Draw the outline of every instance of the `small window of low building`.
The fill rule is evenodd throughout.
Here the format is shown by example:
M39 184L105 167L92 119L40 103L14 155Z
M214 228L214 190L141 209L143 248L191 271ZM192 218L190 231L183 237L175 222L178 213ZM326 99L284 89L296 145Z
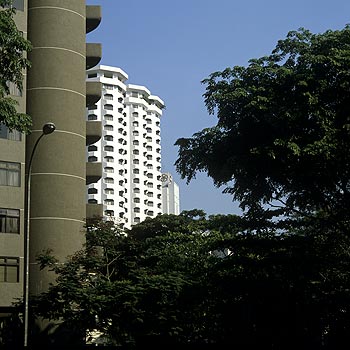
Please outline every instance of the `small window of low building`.
M12 283L18 283L19 281L19 258L17 257L0 257L0 284L1 282Z

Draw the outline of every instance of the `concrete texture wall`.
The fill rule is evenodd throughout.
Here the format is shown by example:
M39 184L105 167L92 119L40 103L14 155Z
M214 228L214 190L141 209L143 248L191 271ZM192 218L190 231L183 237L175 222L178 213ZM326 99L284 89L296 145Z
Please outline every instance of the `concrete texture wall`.
M29 56L33 66L28 70L27 101L27 111L33 118L33 131L27 139L27 163L35 142L42 133L42 126L47 122L53 122L56 126L55 132L42 138L36 151L32 166L30 228L30 293L37 294L46 289L49 282L53 281L54 276L46 271L40 271L35 261L36 255L46 249L52 249L54 255L62 261L69 255L80 249L84 241L85 201L85 161L86 129L85 117L86 89L85 81L86 49L85 38L86 30L85 13L86 9L84 0L28 0L28 37L34 47Z

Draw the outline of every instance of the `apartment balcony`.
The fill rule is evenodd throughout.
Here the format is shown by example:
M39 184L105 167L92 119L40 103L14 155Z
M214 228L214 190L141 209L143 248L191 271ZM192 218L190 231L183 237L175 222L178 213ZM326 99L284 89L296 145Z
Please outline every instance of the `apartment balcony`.
M86 165L86 183L87 185L98 182L101 179L102 175L102 163L100 162L87 162Z
M100 62L102 55L102 45L99 43L86 43L86 68L87 70L94 67Z
M92 144L96 142L101 139L102 135L102 122L100 121L86 121L86 144L87 146Z
M148 107L148 110L151 111L157 112L159 116L160 115L161 116L162 114L162 110L158 105L154 104L150 104Z
M87 218L102 217L103 215L103 204L93 204L87 203L86 206L86 216Z
M98 27L101 21L101 16L102 12L101 11L101 6L95 6L91 5L93 6L86 6L86 33L88 33L92 31Z
M102 84L99 82L87 81L86 84L86 107L89 107L95 105L101 98L101 92Z

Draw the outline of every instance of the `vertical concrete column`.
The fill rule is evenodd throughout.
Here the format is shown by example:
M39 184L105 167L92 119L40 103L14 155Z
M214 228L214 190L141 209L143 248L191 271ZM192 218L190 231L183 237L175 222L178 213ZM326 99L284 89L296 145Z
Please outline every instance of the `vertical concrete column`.
M28 0L28 37L34 47L29 56L32 66L28 71L27 100L27 113L31 115L33 120L33 131L27 139L27 163L35 142L42 132L42 125L49 121L56 124L56 132L41 139L33 159L31 185L30 242L30 293L36 294L46 290L48 283L53 281L54 275L46 271L40 271L35 260L37 254L47 249L52 249L54 255L61 261L81 248L84 241L85 197L85 138L86 133L85 112L86 87L85 82L86 47L85 40L86 27L85 16L85 0Z

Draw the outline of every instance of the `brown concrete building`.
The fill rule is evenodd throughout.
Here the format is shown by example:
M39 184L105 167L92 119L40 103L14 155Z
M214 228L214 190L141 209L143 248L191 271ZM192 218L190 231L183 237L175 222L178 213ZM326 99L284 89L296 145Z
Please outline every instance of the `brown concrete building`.
M45 249L51 249L56 257L62 261L69 255L81 248L84 241L84 224L86 217L86 182L97 181L102 173L102 168L97 165L94 169L87 169L85 159L86 145L101 137L101 124L94 122L92 126L85 119L86 106L100 100L100 85L95 83L87 84L85 80L86 69L98 64L101 58L101 44L86 44L86 33L93 30L99 25L101 18L101 10L99 6L86 6L85 0L16 0L13 5L17 8L16 19L17 26L31 42L33 47L29 55L32 66L27 73L22 94L14 97L19 101L19 111L29 113L33 121L32 133L26 137L18 133L9 133L5 127L1 127L0 136L0 314L8 312L12 302L23 295L24 260L25 202L26 165L29 161L35 143L42 133L42 126L48 122L52 122L57 126L55 132L40 141L33 157L31 177L30 234L30 293L36 294L46 289L48 284L55 277L38 269L35 259L36 255Z

